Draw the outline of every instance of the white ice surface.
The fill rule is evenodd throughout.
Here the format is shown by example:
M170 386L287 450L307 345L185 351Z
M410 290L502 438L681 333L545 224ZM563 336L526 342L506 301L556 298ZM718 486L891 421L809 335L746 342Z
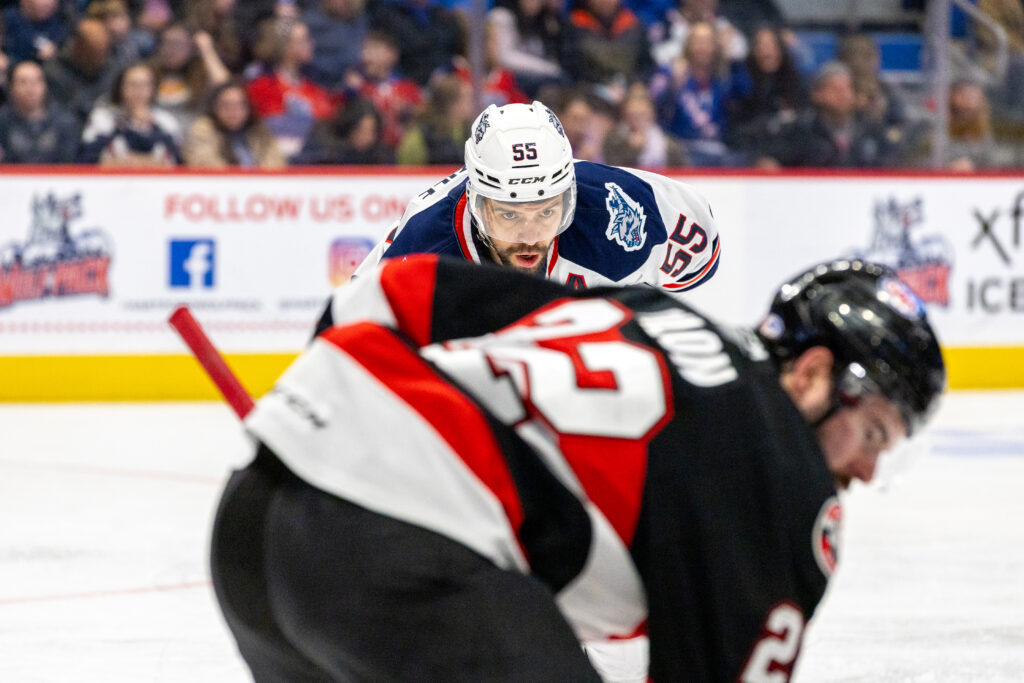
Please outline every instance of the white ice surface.
M207 541L216 499L230 467L245 459L248 447L230 411L218 403L104 405L0 406L0 682L147 682L232 683L250 680L217 611L207 573ZM1024 681L1024 392L953 393L945 403L933 431L931 454L919 456L886 489L856 489L846 498L842 564L806 638L797 679L800 683L1019 683Z

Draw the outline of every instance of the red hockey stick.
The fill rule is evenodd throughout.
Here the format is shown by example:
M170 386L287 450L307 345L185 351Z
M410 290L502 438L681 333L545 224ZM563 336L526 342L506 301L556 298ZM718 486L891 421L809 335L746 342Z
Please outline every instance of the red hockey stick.
M171 325L190 349L207 374L217 387L229 405L241 420L253 409L253 401L190 311L187 306L183 305L175 309L168 320Z

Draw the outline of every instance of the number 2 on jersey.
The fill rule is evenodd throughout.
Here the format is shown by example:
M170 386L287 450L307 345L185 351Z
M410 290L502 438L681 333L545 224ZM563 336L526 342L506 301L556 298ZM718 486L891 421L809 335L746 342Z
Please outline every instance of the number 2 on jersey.
M757 642L739 679L739 683L787 683L792 673L792 669L798 653L804 626L803 614L796 606L788 602L783 602L772 609L765 622L765 633Z
M602 298L557 303L497 333L481 338L451 343L445 351L434 350L425 354L444 369L459 375L457 356L471 348L479 352L493 373L489 382L515 382L515 392L495 391L493 384L488 391L474 392L480 400L491 404L495 396L503 396L504 406L488 405L496 414L508 416L507 402L513 392L525 404L518 413L525 417L529 413L526 404L560 433L638 439L658 424L667 413L669 400L664 379L667 372L662 358L651 349L629 342L616 329L628 320L628 311Z

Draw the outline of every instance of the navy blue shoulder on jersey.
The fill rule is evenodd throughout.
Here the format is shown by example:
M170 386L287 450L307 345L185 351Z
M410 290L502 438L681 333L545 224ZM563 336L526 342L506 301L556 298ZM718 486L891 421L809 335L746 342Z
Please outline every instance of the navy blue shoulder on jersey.
M558 248L560 255L584 266L614 281L620 280L635 272L646 262L652 247L662 243L667 239L666 227L662 221L652 188L646 181L625 170L592 162L576 161L575 166L577 189L577 205L572 226L559 237ZM641 247L629 251L608 234L613 212L628 220L638 221L636 204L643 212L642 224L645 235Z
M418 253L444 254L464 258L455 229L456 216L459 200L463 196L468 179L464 179L449 190L445 197L410 217L381 258L390 258ZM432 193L437 186L428 189L424 193Z

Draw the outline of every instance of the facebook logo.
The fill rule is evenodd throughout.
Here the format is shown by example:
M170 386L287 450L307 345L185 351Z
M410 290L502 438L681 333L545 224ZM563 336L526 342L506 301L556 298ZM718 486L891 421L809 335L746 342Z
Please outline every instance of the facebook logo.
M169 275L171 287L188 288L212 288L214 284L215 254L215 242L211 239L196 239L192 240L170 240L170 260Z

